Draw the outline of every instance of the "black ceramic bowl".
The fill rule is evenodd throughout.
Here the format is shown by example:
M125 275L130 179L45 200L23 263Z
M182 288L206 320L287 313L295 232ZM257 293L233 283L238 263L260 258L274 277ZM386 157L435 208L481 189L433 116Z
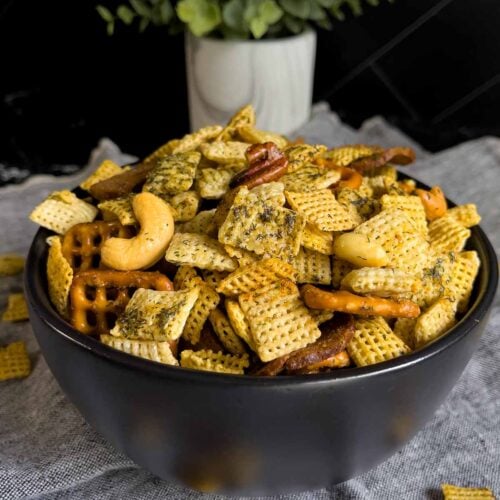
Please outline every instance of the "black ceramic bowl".
M48 299L46 280L47 231L42 229L35 236L27 262L26 287L33 329L49 366L62 389L91 425L109 441L139 464L162 478L177 481L198 489L241 494L270 494L320 488L349 479L377 465L398 450L424 426L452 388L471 357L486 324L498 281L497 261L493 248L482 230L475 226L467 247L478 252L481 264L469 311L449 333L423 349L401 358L370 367L345 369L326 374L269 378L223 375L171 367L121 353L77 332L57 314Z

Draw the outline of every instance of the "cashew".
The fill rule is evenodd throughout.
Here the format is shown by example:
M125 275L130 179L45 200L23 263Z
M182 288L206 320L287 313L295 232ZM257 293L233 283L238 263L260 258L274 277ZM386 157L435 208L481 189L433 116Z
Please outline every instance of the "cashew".
M388 257L383 247L374 241L369 239L366 235L353 233L341 234L334 242L333 247L334 254L340 259L348 261L358 267L378 267L387 265L389 261Z
M164 256L174 232L174 222L170 206L160 198L148 192L136 194L132 202L134 214L140 225L140 232L133 238L128 239L120 238L111 238L105 241L101 249L101 259L103 264L113 269L126 271L143 269L151 266Z

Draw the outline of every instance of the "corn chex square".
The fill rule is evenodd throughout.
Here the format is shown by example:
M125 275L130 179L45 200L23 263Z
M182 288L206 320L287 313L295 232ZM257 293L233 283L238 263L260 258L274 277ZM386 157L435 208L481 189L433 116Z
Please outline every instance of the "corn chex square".
M417 274L422 271L428 261L429 249L429 245L425 238L421 235L413 222L403 210L397 209L387 209L358 226L353 232L365 235L382 246L388 255L391 267L395 267L408 272Z
M262 257L251 251L245 250L241 248L230 245L224 245L224 248L229 256L237 260L240 267L246 266L253 263L260 261Z
M197 167L201 157L200 153L196 152L173 154L165 157L158 162L156 167L150 171L143 187L143 191L148 192L167 200L169 197L189 190L193 184Z
M318 325L319 325L333 318L334 314L334 312L325 310L307 308L309 312L309 313L315 320Z
M239 165L229 165L216 168L206 168L201 170L198 175L196 181L196 188L201 197L205 199L221 199L229 189L229 184L235 175L244 168L244 164Z
M287 139L281 135L276 133L257 129L251 125L238 126L237 130L239 137L245 142L252 144L271 142L273 142L280 150L286 147L288 143Z
M448 209L446 213L446 217L450 217L453 219L465 228L469 228L476 225L480 223L481 217L477 211L477 208L475 204L465 204Z
M31 369L31 365L24 341L18 341L10 344L5 347L0 347L0 381L27 377L30 373Z
M404 343L412 349L416 348L415 347L414 334L414 330L417 319L415 318L398 318L395 323L393 329L394 334L400 338Z
M445 500L495 500L495 496L492 490L488 488L481 488L461 487L449 484L442 484L441 487L443 494Z
M113 336L136 340L140 339L144 340L169 341L177 340L181 335L189 315L199 295L199 288L193 288L189 290L169 291L158 291L140 288L135 291L124 311L118 318L115 325L109 333Z
M228 120L227 124L216 137L216 141L228 141L234 138L237 134L238 130L242 127L248 126L252 127L255 126L256 120L255 110L252 105L246 105L241 108Z
M314 160L324 153L327 149L327 147L323 145L296 144L288 147L284 152L288 162L287 172L292 173L307 164L314 163Z
M201 350L197 351L187 350L181 351L181 359L180 363L181 367L185 368L222 373L244 375L244 369L249 366L248 354L240 355L224 354L221 352L215 353L210 350Z
M198 210L200 202L200 197L196 191L190 190L185 192L180 193L169 198L168 202L174 210L174 221L179 222L185 222L194 218Z
M228 353L239 355L247 353L246 352L245 346L233 329L230 322L225 314L220 309L216 308L209 314L209 320L218 338Z
M302 235L301 245L306 248L327 255L333 255L333 233L328 231L321 231L313 225L306 223Z
M340 174L338 171L311 164L307 164L293 172L285 174L280 180L285 185L285 190L295 192L307 192L327 188L334 184L340 180Z
M256 196L263 201L268 202L277 206L283 207L286 203L286 199L284 193L284 184L281 182L268 182L255 187L249 192Z
M421 281L412 274L396 268L384 268L366 267L353 270L346 275L341 282L341 287L359 294L366 294L384 297L400 297L404 294L412 294L417 292Z
M358 318L355 322L355 332L353 337L347 346L347 350L351 358L357 366L367 366L396 358L403 355L408 354L411 350L399 337L394 334L385 320L381 316L367 318Z
M332 286L337 289L340 288L342 280L354 269L354 266L350 263L344 260L338 258L334 256L332 259Z
M74 272L69 263L63 255L61 238L58 236L52 236L47 239L47 243L50 245L47 262L47 269L48 291L51 302L62 316L68 318L68 303L69 291L73 280Z
M292 264L297 272L297 283L311 283L329 285L332 279L330 257L321 253L302 247Z
M63 234L76 224L86 222L92 222L95 218L98 212L97 208L86 202L77 198L75 194L69 191L59 191L51 194L31 212L30 219L36 223L59 234Z
M170 150L170 154L177 154L190 152L195 150L204 143L214 139L221 133L222 129L221 125L212 125L201 128L192 133L185 135L180 139L175 141L171 141Z
M153 361L165 364L177 366L179 363L172 353L169 341L144 340L116 337L112 335L103 334L100 337L101 342L113 348L129 354Z
M194 267L187 265L183 265L178 267L177 271L174 277L173 285L175 290L177 290L193 288L197 285L199 277Z
M363 196L358 189L344 188L337 192L337 200L343 205L352 213L354 217L358 216L359 224L377 213L380 209L380 201L370 196Z
M386 210L396 208L403 210L412 221L419 232L426 238L428 231L425 210L420 197L416 196L393 195L385 194L380 199L382 210Z
M226 299L225 303L225 307L228 318L233 329L236 335L244 341L251 349L255 351L253 340L251 334L250 327L245 317L245 315L239 304L237 300L231 299Z
M460 312L466 312L474 283L480 267L480 261L476 251L471 251L461 252L457 255L451 271L451 276L445 287L444 295L447 295L457 301L457 310Z
M103 161L93 173L80 184L81 188L87 191L91 188L90 187L98 182L105 180L119 174L123 173L122 168L117 164L111 160L108 159Z
M291 282L284 286L276 285L251 293L239 295L239 301L249 325L256 352L262 361L267 362L310 344L319 338L321 333L314 318L310 314L301 299L297 287Z
M308 223L313 225L322 231L340 231L353 229L356 226L358 221L354 219L348 210L336 200L331 190L327 189L322 189L304 193L285 191L286 198L292 209L303 215Z
M97 206L103 213L105 220L118 219L121 224L125 226L128 225L136 225L138 222L133 211L132 202L134 195L128 195L126 196L101 202Z
M254 291L285 278L294 280L297 274L293 266L276 258L270 258L241 267L222 280L218 286L217 291L227 296L234 296L242 293Z
M220 301L220 296L215 290L200 278L198 278L190 282L190 286L196 286L199 292L198 297L187 319L182 333L182 337L193 345L199 342L202 329L210 314L217 306Z
M453 218L448 216L444 216L431 222L429 225L429 233L430 243L435 252L443 253L450 252L459 252L464 249L467 239L470 237L471 231L463 226Z
M436 301L432 306L419 316L415 324L414 333L415 348L419 348L425 345L439 337L453 326L456 322L456 318L457 302L447 297L443 297Z
M431 250L429 254L428 260L424 268L421 273L421 283L417 292L412 299L420 306L426 308L430 306L445 294L451 280L451 275L453 266L457 256L452 252L444 254L437 254Z
M331 161L338 166L342 167L347 166L354 161L360 158L372 155L380 150L380 148L374 146L360 145L345 145L347 146L336 147L326 152L323 156L326 159Z
M165 255L166 261L179 265L189 265L204 269L220 271L232 271L237 268L237 264L232 258L228 256L222 245L216 240L205 235L190 233L175 233Z
M9 294L7 299L8 301L6 310L2 313L2 321L6 321L15 322L19 321L28 320L29 316L27 304L23 293L12 293L14 294Z
M221 164L233 164L244 163L246 160L246 152L249 146L249 143L234 141L225 142L217 141L216 142L201 144L200 149L201 153L208 159Z
M2 254L0 257L0 277L7 276L12 276L20 273L24 270L25 258L19 255L15 254Z
M212 235L214 228L213 223L213 219L216 208L209 210L204 210L199 212L191 219L181 224L176 225L176 232L185 233L192 233L201 234Z
M229 274L228 272L215 271L209 270L202 270L201 273L204 281L209 285L215 290L217 289L220 284Z
M250 193L244 186L236 196L225 220L219 230L218 236L221 243L238 247L254 252L259 255L268 255L288 260L298 253L305 220L301 215L293 211L262 200Z

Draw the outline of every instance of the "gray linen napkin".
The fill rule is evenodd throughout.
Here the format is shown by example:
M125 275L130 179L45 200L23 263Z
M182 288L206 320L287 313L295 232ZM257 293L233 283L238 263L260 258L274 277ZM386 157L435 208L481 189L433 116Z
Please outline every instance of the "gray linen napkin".
M135 498L140 499L166 498L215 500L223 497L197 493L156 478L116 451L94 432L60 390L40 353L29 323L0 324L0 345L19 339L26 339L33 364L33 374L21 381L0 382L0 499L38 498L47 499ZM404 448L380 466L357 478L327 489L282 497L292 499L341 499L390 500L440 498L439 487L443 481L466 486L480 485L489 486L500 496L500 302L497 297L489 324L478 349L458 383L428 425ZM485 138L466 143L434 155L427 153L410 139L378 117L369 120L357 131L342 123L324 104L316 106L310 122L296 133L307 140L332 146L347 143L377 143L384 146L407 145L415 148L419 159L416 164L405 171L429 184L440 184L450 198L458 203L475 202L483 218L482 225L498 250L500 244L500 138ZM122 154L111 141L104 139L93 153L88 167L78 174L68 177L35 176L22 185L0 189L0 253L13 251L25 254L37 228L27 218L31 208L53 190L73 187L105 157L124 163L132 158ZM0 310L5 308L7 293L21 289L21 278L0 278Z

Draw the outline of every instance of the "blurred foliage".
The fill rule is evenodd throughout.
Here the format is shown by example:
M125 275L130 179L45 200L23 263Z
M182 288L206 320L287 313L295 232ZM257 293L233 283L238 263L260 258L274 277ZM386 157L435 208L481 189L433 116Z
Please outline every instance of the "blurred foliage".
M108 35L112 35L118 22L128 25L136 24L139 30L144 31L149 25L168 26L172 33L178 31L182 25L196 36L211 36L232 39L246 39L277 38L301 33L308 26L315 25L324 29L331 29L333 20L343 21L348 15L357 16L361 15L366 5L373 7L378 6L381 0L180 0L176 1L164 0L128 0L128 4L119 5L114 12L101 4L96 7L98 14L106 23ZM384 0L391 3L395 0Z

